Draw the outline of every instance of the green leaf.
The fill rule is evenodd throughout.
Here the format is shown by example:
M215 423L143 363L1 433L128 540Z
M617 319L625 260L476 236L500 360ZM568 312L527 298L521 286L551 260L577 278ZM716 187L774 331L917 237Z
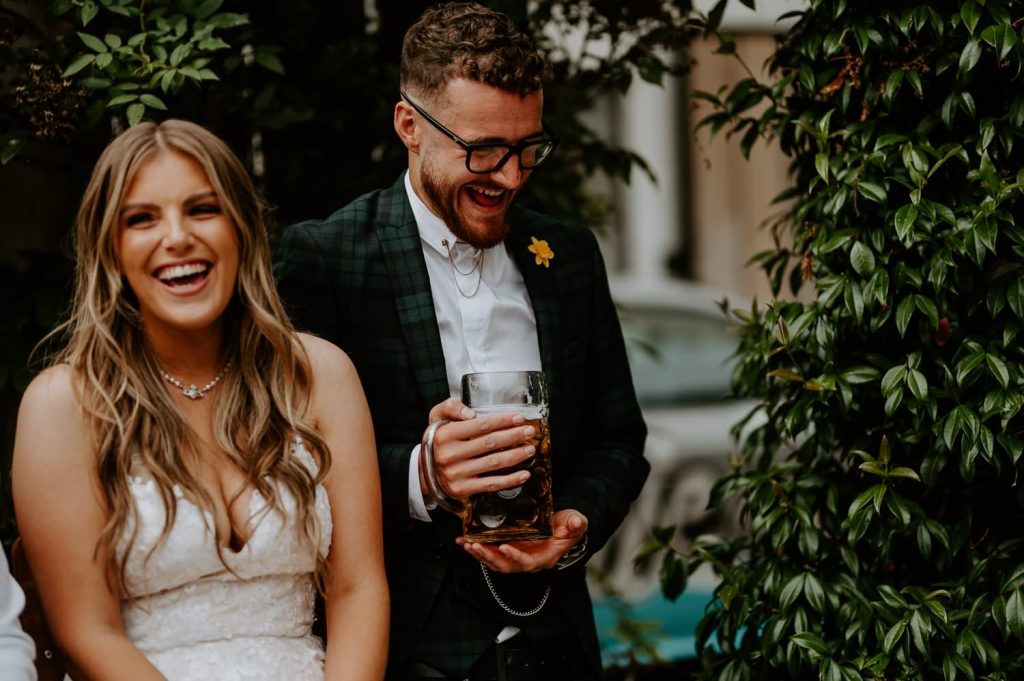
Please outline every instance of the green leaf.
M162 100L154 95L146 93L140 96L139 100L147 106L147 107L166 111L167 107Z
M828 184L829 179L829 158L827 154L823 153L820 153L815 156L815 167L820 177Z
M85 45L97 53L104 53L108 52L108 47L103 41L93 35L81 32L78 32L78 36Z
M913 298L915 306L918 310L927 316L933 327L937 327L939 322L938 310L934 302L930 299L920 294L915 294Z
M632 560L633 568L639 570L644 570L649 563L651 558L658 553L665 549L665 545L661 542L657 540L647 540L637 551Z
M811 606L819 613L824 614L826 603L825 591L820 582L812 573L805 573L804 594Z
M906 330L908 326L916 307L914 296L908 296L901 301L896 310L896 323L898 332L901 336L905 336Z
M1024 278L1017 278L1017 280L1009 285L1007 291L1007 302L1014 313L1018 318L1024 318Z
M984 40L990 44L996 49L998 61L1002 61L1009 53L1018 42L1017 36L1013 27L1007 23L1000 23L989 27L984 31L982 36Z
M63 77L68 77L77 73L95 61L96 56L93 54L83 54L75 59L62 74Z
M829 650L825 642L816 634L812 632L802 632L792 636L790 640L794 643L801 647L812 651L824 657L829 655Z
M985 354L985 360L990 372L999 382L1003 388L1007 388L1009 383L1009 372L1005 363L997 356L990 354Z
M137 101L139 98L137 94L124 94L113 97L106 103L106 107L119 106L128 103Z
M826 241L821 248L822 254L826 254L835 250L842 246L852 238L852 230L844 230L835 234Z
M918 401L924 401L928 394L928 386L927 381L923 373L915 369L916 370L910 370L907 379L907 383L912 393Z
M841 375L842 379L848 383L853 384L862 384L878 380L881 375L879 370L870 366L856 366L845 370Z
M975 0L969 0L961 6L960 12L960 16L969 33L973 35L982 13L981 8Z
M172 66L178 66L191 52L191 45L184 43L176 46L170 55L169 64Z
M195 9L195 16L200 19L205 19L215 12L223 4L223 0L202 0Z
M889 476L892 477L913 479L914 480L920 482L920 477L914 470L908 467L896 467L889 471Z
M978 63L982 54L982 48L980 42L976 39L972 39L967 43L962 52L959 62L959 66L958 77L962 80Z
M113 59L113 55L109 52L105 53L97 54L95 63L98 68L103 69L110 65Z
M901 241L905 241L910 233L918 216L918 209L912 204L906 204L897 210L895 214L895 224L897 235Z
M908 370L905 364L899 364L889 369L883 377L881 383L881 387L882 395L887 397L898 389L900 385L903 381Z
M847 284L844 294L845 305L848 310L858 322L863 319L864 311L864 303L863 292L860 284L856 281L851 280Z
M874 461L861 463L858 467L863 472L880 477L885 477L887 474L885 467L881 464Z
M958 94L961 102L961 105L965 112L973 119L976 115L976 107L973 96L971 93L965 91Z
M887 199L887 194L884 188L880 185L876 183L867 181L857 182L857 187L861 194L870 200L883 205Z
M99 9L98 4L90 0L83 3L79 10L79 17L83 27L88 25L98 13Z
M787 610L803 592L805 579L803 572L789 580L782 590L780 597L780 605L783 610Z
M22 138L16 137L7 140L0 148L0 166L5 165L17 155L18 151L22 148L24 141ZM2 385L2 381L0 381L0 385Z
M943 659L942 668L943 669L944 681L955 681L956 677L956 667L950 655L946 655Z
M959 361L956 368L956 380L959 385L963 385L965 378L977 369L986 359L986 354L982 352L976 352Z
M789 369L781 368L768 372L768 376L773 377L781 378L792 382L803 383L805 379L797 373Z
M906 630L907 624L906 620L901 620L891 627L885 636L883 645L883 649L887 654L891 654L893 650Z
M122 41L121 37L115 34L107 33L104 38L104 42L112 49L116 49L122 46Z
M686 564L674 552L666 552L659 574L659 578L663 595L670 601L676 601L685 589L687 581Z
M984 245L990 252L996 253L996 242L998 231L998 227L995 219L990 216L978 218L973 228ZM983 158L989 158L989 163L994 175L995 173L994 166L991 166L991 160L986 153ZM994 181L998 184L998 178Z
M875 269L875 257L870 248L860 241L856 241L851 249L850 260L853 269L862 276L867 276Z
M145 105L137 102L128 106L126 114L129 126L134 126L140 122L145 112Z
M248 16L243 14L231 13L226 12L214 15L208 19L207 24L218 29L227 29L248 24L249 20Z
M911 616L910 627L914 647L923 655L929 655L928 637L931 632L930 621L925 618L920 609L916 609Z
M1016 638L1020 641L1024 641L1024 602L1021 591L1018 587L1007 600L1006 611L1007 623L1012 634Z
M257 62L264 68L270 71L281 75L285 74L284 66L280 59L275 54L262 50L257 50L255 57Z

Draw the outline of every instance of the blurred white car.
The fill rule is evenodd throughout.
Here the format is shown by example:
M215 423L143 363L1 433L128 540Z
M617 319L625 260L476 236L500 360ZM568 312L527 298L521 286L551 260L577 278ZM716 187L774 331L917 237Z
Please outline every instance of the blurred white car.
M631 561L639 546L649 538L651 526L677 525L677 539L681 545L701 534L729 534L735 532L737 521L733 509L706 510L712 485L729 470L729 454L737 449L729 430L753 408L753 402L729 397L731 371L739 336L718 305L726 293L687 281L612 280L611 284L623 329L638 397L649 431L645 454L652 466L650 477L629 515L606 547L590 562L591 567L604 572L611 587L630 604L635 619L660 623L657 632L659 654L666 659L694 656L693 631L714 588L713 576L699 572L691 578L685 594L673 604L661 597L658 575L659 561L653 561L645 572L635 572ZM598 587L592 586L601 644L608 664L624 644L613 635L614 612ZM747 300L729 297L730 307L750 307Z

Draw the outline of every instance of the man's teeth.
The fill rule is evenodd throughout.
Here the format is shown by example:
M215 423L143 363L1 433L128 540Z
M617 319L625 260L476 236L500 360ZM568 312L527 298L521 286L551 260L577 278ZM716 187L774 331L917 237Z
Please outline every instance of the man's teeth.
M176 265L164 268L159 272L158 277L161 281L168 281L184 277L205 273L208 269L208 265L201 263L190 263L186 264Z
M494 198L500 196L503 192L503 190L491 189L487 189L479 187L472 187L473 190L486 196Z

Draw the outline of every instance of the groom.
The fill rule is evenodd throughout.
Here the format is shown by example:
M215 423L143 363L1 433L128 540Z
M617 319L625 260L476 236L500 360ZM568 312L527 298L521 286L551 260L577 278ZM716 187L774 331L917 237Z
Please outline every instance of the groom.
M394 110L394 128L408 150L409 169L391 187L366 194L326 219L297 224L284 233L278 252L278 283L299 328L311 330L345 349L357 367L373 413L382 476L386 556L392 604L388 679L595 679L600 677L600 656L584 571L585 560L604 545L639 492L649 469L642 452L646 431L634 396L622 337L596 241L591 232L512 205L533 170L549 159L557 143L542 124L544 58L505 15L473 3L451 3L429 9L404 37L400 96ZM430 423L447 420L435 433L435 457L442 486L456 499L520 485L517 474L493 473L532 456L527 425L512 416L476 417L456 401L462 374L477 371L540 369L548 378L555 514L552 539L494 545L462 543L460 519L433 503L423 479L420 444Z

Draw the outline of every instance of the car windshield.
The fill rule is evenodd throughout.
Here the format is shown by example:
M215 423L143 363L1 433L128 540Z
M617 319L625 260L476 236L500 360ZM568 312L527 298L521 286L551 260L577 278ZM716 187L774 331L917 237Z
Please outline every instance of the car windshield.
M686 310L657 307L624 306L620 310L629 359L639 400L642 405L658 406L719 400L730 395L730 376L735 362L732 356L738 344L738 337L729 327L724 317L720 319Z

